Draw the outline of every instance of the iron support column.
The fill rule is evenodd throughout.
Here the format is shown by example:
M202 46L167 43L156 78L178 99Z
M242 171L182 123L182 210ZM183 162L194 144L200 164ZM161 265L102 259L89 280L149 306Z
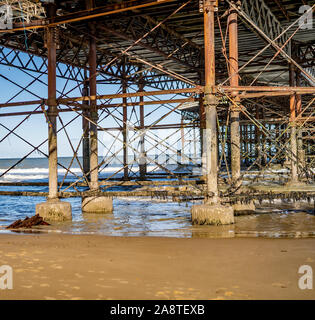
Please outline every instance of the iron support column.
M303 138L302 129L301 127L298 131L297 136L297 156L298 162L303 168L305 165L305 154L303 146ZM302 110L302 97L300 94L296 94L296 108L297 116L299 116L301 114ZM298 71L296 71L296 86L300 87L301 85L301 73L298 69Z
M255 156L256 154L256 163L259 168L261 164L261 149L260 128L257 126L255 126L255 137L256 151ZM260 116L260 108L256 103L255 110L256 116L255 114L256 120L258 120L259 122Z
M206 117L204 105L204 95L202 92L199 97L199 109L200 129L200 147L201 167L201 173L204 178L206 175L206 157L205 142L206 136L205 138L206 132ZM203 69L201 72L200 70L200 85L205 86L205 74Z
M208 202L216 203L218 200L218 161L217 152L218 148L217 141L217 112L216 108L217 104L217 100L214 93L215 81L215 36L214 19L215 1L210 0L206 0L204 7L204 32L205 54L205 97L204 102L206 118L206 147L206 178L208 195L213 194L213 198L208 198Z
M128 180L129 176L128 163L128 124L127 122L128 120L127 99L128 98L123 98L123 133L123 154L124 176L124 180ZM124 62L123 70L122 91L123 93L127 93L127 82L125 78L125 64Z
M91 33L89 51L89 86L91 99L90 102L90 116L92 121L90 124L90 178L91 181L90 186L90 190L99 190L98 175L98 132L97 130L98 114L96 97L97 93L96 84L96 69L97 65L96 48L96 41L94 37L95 31L95 24L90 22L90 29Z
M220 201L218 190L218 157L217 124L217 100L215 94L215 41L214 18L214 12L216 7L217 1L209 0L205 0L203 8L204 16L204 34L205 56L205 95L204 102L206 118L206 130L205 140L206 158L206 181L207 195L204 204L192 206L191 213L193 224L199 224L222 225L234 223L234 209L230 206L223 206Z
M57 123L56 119L58 114L56 99L56 33L57 31L55 27L47 27L47 35L46 39L47 43L48 67L48 112L47 112L49 121L48 136L49 162L49 194L48 199L54 199L58 198L58 177L57 164L58 160L57 149ZM56 13L56 8L54 4L48 4L48 14L50 18L55 17Z
M72 218L71 206L70 203L64 201L60 201L58 197L58 173L57 134L57 119L58 113L56 97L56 53L58 37L57 30L55 27L48 27L46 30L46 42L48 65L48 97L47 101L48 109L47 113L49 126L48 131L48 145L49 179L49 191L47 200L48 201L36 204L36 213L46 220L49 221L64 221ZM51 22L53 22L56 15L56 8L55 4L50 2L47 6L47 15Z
M182 114L181 116L181 123L180 127L181 135L181 164L185 164L185 140L184 123L184 118Z
M298 181L298 176L297 155L297 145L296 124L296 97L293 93L290 97L290 119L291 133L290 138L291 156L290 154L291 162L291 184L293 181L293 183ZM295 86L295 68L293 64L290 64L289 69L289 76L290 86Z
M144 179L146 175L146 164L145 145L145 133L144 128L145 124L144 121L144 105L142 104L144 100L144 96L141 96L140 99L139 111L140 117L140 128L141 132L140 141L140 152L139 167L140 179ZM140 92L144 91L144 85L143 80L141 75L141 77L138 86Z
M241 169L240 154L240 136L239 123L240 113L237 106L233 104L231 106L231 134L230 132L231 140L231 162L232 180L238 187L241 183L240 178ZM236 11L231 8L230 13L228 19L229 41L229 60L230 82L230 86L236 87L239 85L238 62L238 32L237 15ZM236 90L232 95L236 104L239 104L239 98L238 93Z
M82 146L83 168L84 173L90 181L90 139L90 123L87 118L90 118L90 113L88 109L89 105L85 102L83 102L83 113L84 117L82 117L82 127L83 133ZM87 79L84 83L84 85L82 95L85 96L90 96L89 92L88 83Z

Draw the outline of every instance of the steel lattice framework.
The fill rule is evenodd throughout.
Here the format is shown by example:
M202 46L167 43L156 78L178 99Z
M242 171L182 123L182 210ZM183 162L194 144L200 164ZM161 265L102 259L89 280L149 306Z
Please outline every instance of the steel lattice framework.
M29 1L21 1L25 19L15 19L12 30L0 30L0 64L4 71L0 76L7 84L16 90L8 100L0 102L0 147L11 135L28 145L31 151L0 175L2 178L35 151L52 160L46 137L36 144L18 131L31 116L51 124L49 136L61 135L74 156L67 166L58 161L58 165L65 173L55 192L59 197L82 196L87 194L134 195L136 191L112 191L115 186L143 186L137 195L149 195L160 190L155 186L162 184L155 179L169 178L168 184L189 185L181 190L171 186L165 194L186 199L210 197L216 192L209 187L209 164L205 159L208 150L209 106L215 105L217 111L211 115L212 126L218 126L216 141L219 173L211 176L218 180L220 193L226 202L234 202L236 198L267 197L263 189L255 189L252 195L239 193L243 182L258 184L267 179L277 179L276 173L280 166L285 172L278 184L294 180L314 183L314 112L315 42L314 33L300 28L298 11L299 5L294 1L199 1L109 1L105 7L102 1L76 1L35 4ZM203 16L214 7L214 39L208 40ZM74 139L71 134L71 125L79 126L83 135ZM6 71L12 67L26 79L23 83ZM10 116L16 118L16 125L9 127L3 120ZM106 170L115 164L118 168L114 174L105 175ZM312 13L315 1L305 1ZM214 66L209 63L209 54L213 51ZM81 173L74 172L73 166L79 164ZM51 85L54 78L58 80L56 90ZM211 69L212 81L207 81L207 73ZM68 183L69 174L76 179ZM236 18L236 29L230 29ZM55 53L56 65L51 67Z

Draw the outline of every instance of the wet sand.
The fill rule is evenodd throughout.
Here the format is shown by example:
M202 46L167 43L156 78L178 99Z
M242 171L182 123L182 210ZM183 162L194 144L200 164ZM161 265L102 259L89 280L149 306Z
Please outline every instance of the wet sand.
M299 290L298 285L298 270L301 265L308 264L315 270L315 239L279 239L247 238L219 239L186 239L143 237L110 237L95 235L39 234L41 235L0 234L0 265L10 265L13 269L13 290L0 290L0 299L315 299L315 290Z

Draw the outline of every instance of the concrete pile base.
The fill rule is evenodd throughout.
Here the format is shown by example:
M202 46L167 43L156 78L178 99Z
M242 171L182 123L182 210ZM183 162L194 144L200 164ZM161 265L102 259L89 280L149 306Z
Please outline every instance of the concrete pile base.
M113 202L112 197L100 196L102 197L90 197L82 198L82 212L87 213L100 213L98 214L107 213L112 213L113 211Z
M192 206L191 212L192 216L192 223L201 225L205 224L210 225L226 225L234 223L234 209L230 206L224 206L220 204L202 204L200 205L196 205Z
M234 213L236 216L239 215L245 215L254 214L256 209L256 208L253 201L252 201L248 203L236 203L232 205L233 209L234 209Z
M47 202L37 204L36 207L36 214L39 214L44 220L51 221L60 221L71 220L72 218L72 211L71 204L67 202L60 201L59 199L50 199L46 201Z

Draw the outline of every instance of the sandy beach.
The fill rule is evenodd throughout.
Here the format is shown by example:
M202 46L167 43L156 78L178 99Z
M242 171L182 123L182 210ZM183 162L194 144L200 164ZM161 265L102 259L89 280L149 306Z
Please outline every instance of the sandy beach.
M1 234L0 265L10 265L13 269L13 290L0 290L0 299L209 299L315 299L315 290L302 290L298 289L299 267L306 264L315 269L315 239L274 239L252 238L217 239L186 239L145 237L139 238L109 237L93 235L35 234Z

